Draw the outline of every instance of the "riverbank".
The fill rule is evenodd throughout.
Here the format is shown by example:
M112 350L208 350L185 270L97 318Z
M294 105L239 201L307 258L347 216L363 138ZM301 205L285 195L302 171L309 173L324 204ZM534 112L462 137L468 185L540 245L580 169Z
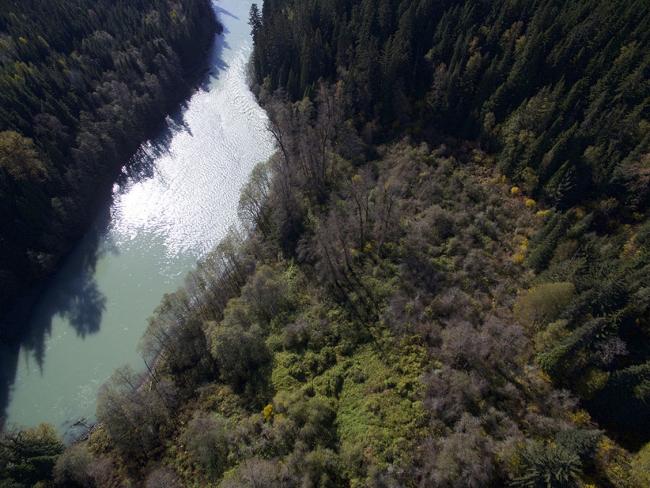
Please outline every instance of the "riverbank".
M136 139L122 147L115 159L115 164L97 179L95 188L82 205L86 209L84 222L78 222L69 229L70 233L67 237L64 249L55 257L51 267L45 270L42 275L15 292L14 298L4 297L7 303L0 302L0 341L16 341L29 332L24 330L22 326L25 317L38 301L44 291L51 285L52 275L60 269L61 264L88 231L91 225L97 218L98 213L112 197L113 187L119 179L129 172L129 165L138 163L133 159L142 143L153 138L165 128L169 115L182 109L183 103L187 102L194 91L204 82L209 70L209 53L215 38L223 32L223 27L215 18L215 29L211 37L201 40L196 52L201 53L183 82L170 91L171 98L166 105L161 116L154 120L145 128L144 137Z
M90 79L86 90L97 108L89 108L82 93L77 95L80 122L68 130L76 141L50 140L38 135L44 130L36 122L26 135L33 138L35 149L46 171L45 179L29 190L35 202L50 199L51 204L29 208L30 216L22 223L22 210L15 203L13 213L0 227L5 248L0 263L0 341L16 340L24 332L17 317L21 316L34 305L51 275L59 268L62 261L88 229L104 201L110 196L113 184L140 145L159 131L164 125L166 117L181 105L204 78L206 67L206 57L215 35L222 31L208 0L200 0L188 12L201 18L184 23L198 26L191 50L186 48L182 34L168 33L158 40L166 61L159 60L160 71L149 72L153 65L139 67L136 75L132 74L115 59L102 65L114 66L115 74L106 71ZM22 187L15 182L13 193L0 186L0 200L21 199ZM70 113L50 115L49 124L63 124ZM68 154L64 169L56 169L60 155ZM115 127L105 127L103 120L109 117L110 111L114 112L111 121ZM142 63L149 61L145 53L130 61ZM137 130L126 130L134 121L128 119L128 112L137 123ZM12 128L11 120L0 120L3 126ZM130 86L122 84L128 73ZM14 227L4 229L13 219ZM57 141L61 147L51 149ZM40 115L33 120L42 120L44 116ZM130 101L131 105L119 106ZM116 33L114 43L119 40Z
M59 269L47 282L28 314L19 318L22 330L30 331L11 343L0 344L0 399L5 406L9 425L31 426L43 421L51 423L63 434L79 417L94 418L96 392L103 381L120 365L129 364L137 370L145 368L136 349L150 316L164 295L182 286L185 276L202 256L220 240L231 225L236 225L239 193L255 164L268 158L274 147L266 130L266 116L257 104L246 83L246 66L252 47L247 19L248 5L239 1L221 0L214 9L225 29L215 40L208 56L209 69L206 77L180 110L173 112L166 120L163 130L139 149L130 166L126 167L89 231L62 261Z

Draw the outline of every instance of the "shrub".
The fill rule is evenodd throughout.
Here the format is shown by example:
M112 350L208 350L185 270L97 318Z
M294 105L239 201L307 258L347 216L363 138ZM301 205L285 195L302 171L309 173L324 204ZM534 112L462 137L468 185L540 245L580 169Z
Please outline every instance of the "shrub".
M97 403L97 418L103 424L114 445L123 456L124 460L130 463L137 463L143 456L147 458L158 448L170 421L170 410L176 397L173 385L166 380L151 383L151 388L142 387L143 379L128 366L117 369L109 380L99 389Z
M288 406L287 416L295 422L299 429L297 439L309 446L314 446L318 445L326 447L332 447L336 438L335 424L336 418L336 412L333 407L331 400L318 396L310 398L295 398Z
M491 485L494 480L495 469L492 440L483 430L478 419L465 413L463 417L457 424L452 434L435 441L430 442L429 448L431 452L427 453L424 460L423 486L436 486L454 488L478 488Z
M225 307L223 320L222 322L225 327L236 328L249 329L253 324L253 317L250 308L250 304L240 297L237 297L229 300L226 307Z
M521 461L523 474L512 482L512 487L527 488L569 488L578 486L581 473L581 462L579 456L564 446L536 442L529 446L522 455Z
M561 282L559 283L548 283L539 285L532 288L518 297L514 309L515 316L521 323L530 327L537 328L556 320L564 309L571 301L575 292L575 288L573 284L569 282Z
M569 334L567 330L567 320L558 320L553 322L535 334L534 339L534 347L536 352L541 352L549 350Z
M285 481L286 476L284 467L277 462L258 458L253 458L243 461L234 472L230 473L220 486L222 488L259 488L289 486Z
M248 280L246 285L242 288L241 297L249 306L252 316L260 325L265 326L269 324L274 317L284 311L290 305L289 294L289 284L286 275L279 273L267 265L260 265L256 271Z
M48 424L40 424L39 426L19 431L9 431L0 435L0 486L12 487L17 486L31 486L40 481L50 479L57 458L64 448L57 436L54 427Z
M93 459L85 445L79 444L72 446L65 451L58 459L54 469L54 475L56 484L63 487L78 487L83 488L95 486L94 481L90 474L89 469Z
M342 471L339 458L335 452L329 449L324 449L319 447L297 460L301 465L302 477L303 486L310 486L326 488L334 488L344 485L340 475Z
M593 459L600 439L603 432L596 430L574 429L568 429L558 433L555 438L556 443L569 451L577 454L582 462L587 462Z
M212 415L203 413L198 413L188 424L182 436L182 441L186 446L189 453L193 461L199 466L209 479L214 480L218 479L223 473L227 465L227 459L229 451L226 422L223 420Z
M182 488L183 485L178 475L172 469L165 467L159 467L150 472L146 479L144 486L147 488Z
M270 354L265 343L265 338L261 329L255 325L246 330L240 327L219 325L215 329L212 339L212 353L217 363L221 379L237 391L242 391L248 382L252 385L259 376L259 370L270 362Z
M632 477L638 484L638 486L650 486L650 443L648 443L636 454L631 463L631 469Z

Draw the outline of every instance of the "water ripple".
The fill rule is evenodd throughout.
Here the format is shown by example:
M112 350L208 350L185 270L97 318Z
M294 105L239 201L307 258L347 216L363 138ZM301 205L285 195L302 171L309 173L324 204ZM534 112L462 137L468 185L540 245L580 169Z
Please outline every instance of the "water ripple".
M255 164L268 158L273 150L273 142L266 129L267 119L246 84L246 66L252 47L247 19L251 0L223 0L214 5L225 27L224 34L216 40L210 76L179 112L171 115L159 137L144 144L123 171L113 189L113 205L104 209L93 228L66 260L24 321L21 328L29 332L24 341L0 346L0 410L10 395L7 413L9 424L34 425L45 420L65 430L79 418L93 418L97 388L116 368L125 363L140 367L136 345L146 326L147 319L164 294L174 290L199 256L214 246L237 220L237 205L240 191Z

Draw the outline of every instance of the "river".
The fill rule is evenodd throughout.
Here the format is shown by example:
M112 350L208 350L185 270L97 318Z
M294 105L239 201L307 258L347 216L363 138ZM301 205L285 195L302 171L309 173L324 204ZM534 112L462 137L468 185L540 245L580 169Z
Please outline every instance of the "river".
M25 332L18 341L0 344L0 409L4 409L7 426L32 426L42 422L50 422L63 434L70 433L71 424L81 418L93 420L97 390L116 368L124 364L143 367L136 347L146 327L147 320L163 295L181 286L185 275L202 255L223 237L229 226L237 224L237 206L240 190L255 164L268 158L273 150L273 142L266 129L267 118L247 86L246 67L252 48L248 15L252 0L220 0L213 5L225 31L216 38L210 54L210 71L204 82L180 110L166 119L164 130L154 139L144 144L124 169L112 192L112 197L100 211L92 227L62 264L19 325Z

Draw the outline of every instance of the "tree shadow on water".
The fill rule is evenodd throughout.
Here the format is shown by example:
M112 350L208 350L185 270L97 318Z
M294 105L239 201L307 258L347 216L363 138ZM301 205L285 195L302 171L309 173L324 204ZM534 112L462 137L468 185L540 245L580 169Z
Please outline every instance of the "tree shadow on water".
M131 185L139 181L153 177L156 170L156 163L160 158L171 154L170 149L175 136L179 133L183 132L193 136L192 130L184 115L188 109L193 96L199 91L210 91L211 83L219 77L229 66L223 59L223 51L230 48L226 40L226 36L229 32L228 28L224 26L222 32L216 35L206 59L205 72L199 81L192 95L167 115L165 122L155 137L142 144L123 169L116 182L119 187L118 192L127 192ZM214 5L214 9L218 16L225 15L237 19L237 17L221 7Z
M107 196L108 202L90 230L62 262L57 272L21 300L8 315L0 318L0 431L5 427L6 414L18 370L18 362L22 356L35 363L42 373L45 363L48 339L52 334L55 320L63 320L73 329L78 337L84 338L99 331L106 306L106 298L98 287L95 277L96 266L100 258L107 253L118 253L117 248L107 239L111 213L111 199ZM171 143L178 132L183 131L192 135L190 126L184 118L191 99L187 99L178 109L169 114L165 123L156 137L144 143L124 167L123 171L114 182L118 185L117 193L127 191L132 184L155 175L157 159L171 152ZM223 59L223 51L230 48L225 38L229 31L225 26L223 32L216 37L206 61L205 73L195 88L199 90L210 90L212 80L218 79L229 66ZM218 16L238 17L215 5L215 10Z
M0 321L0 395L0 429L4 427L4 422L18 368L18 362L22 352L23 359L34 363L42 373L44 366L48 339L52 334L55 320L62 320L82 339L99 331L106 306L106 298L99 289L95 277L96 266L99 259L107 253L118 253L117 249L106 238L111 207L107 205L89 231L63 260L59 269L55 274L22 299L7 316Z
M226 39L230 31L226 25L222 21L222 31L216 35L214 41L207 58L208 62L208 67L207 74L199 85L199 88L204 91L208 90L212 81L219 78L222 73L230 67L224 60L223 51L231 48ZM230 17L239 20L239 18L233 14L215 4L212 5L219 21L224 16Z

